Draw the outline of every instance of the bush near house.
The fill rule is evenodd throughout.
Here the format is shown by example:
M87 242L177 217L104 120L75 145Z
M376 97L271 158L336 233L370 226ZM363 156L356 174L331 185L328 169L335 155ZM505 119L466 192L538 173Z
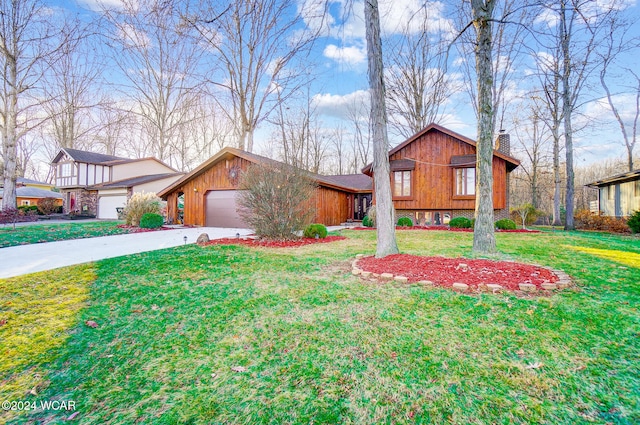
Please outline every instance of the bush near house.
M595 214L588 210L580 209L582 210L577 210L574 216L576 229L587 230L604 231L616 233L629 233L630 227L625 219L623 218L612 217L603 215Z
M543 216L546 214L542 211L537 209L530 203L526 203L511 209L510 214L511 218L518 226L522 226L525 230L527 226L531 225L536 222L538 218Z
M317 238L323 239L327 237L328 231L326 227L322 224L311 224L306 227L303 234L304 238L314 238L319 237Z
M372 219L368 216L364 216L366 217L363 217L362 224L364 227L374 227L374 223Z
M58 199L51 197L47 197L38 200L37 205L37 209L41 214L45 215L49 215L57 212L61 208L56 204Z
M627 224L633 233L640 233L640 210L636 211L634 211L629 219L628 218Z
M139 193L135 193L129 200L123 212L123 215L125 219L125 223L128 225L138 226L143 215L147 213L161 214L162 208L161 200L153 193L148 193L143 192Z
M259 237L274 240L289 240L297 238L296 233L303 230L315 214L312 201L315 194L315 183L304 171L286 164L278 163L269 164L254 164L242 173L239 184L240 194L238 200L240 215Z
M26 211L19 209L10 207L0 210L0 224L4 225L8 224L12 224L15 230L15 224L19 222L26 222L37 221L37 214L33 211Z
M397 225L403 227L412 227L413 225L413 221L408 217L400 217L402 218L398 219Z
M495 222L495 227L500 230L514 230L517 228L516 224L513 220L509 219L500 219Z
M456 217L452 219L451 219L449 223L449 227L454 228L471 228L472 224L471 220L465 217Z
M146 213L141 216L139 228L152 229L160 228L163 224L164 221L162 216L160 214L150 213Z

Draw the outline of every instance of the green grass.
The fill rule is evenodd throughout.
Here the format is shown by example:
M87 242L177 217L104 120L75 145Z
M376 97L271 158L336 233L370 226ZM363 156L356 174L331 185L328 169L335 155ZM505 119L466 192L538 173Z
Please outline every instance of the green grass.
M602 256L606 250L640 255L638 239L596 234L570 233L498 234L498 258L530 262L566 270L579 285L551 296L522 298L507 294L463 295L439 288L366 282L350 274L350 260L357 253L374 253L376 232L346 231L349 240L294 249L271 250L229 246L184 247L96 262L87 307L79 312L65 344L52 350L50 362L28 364L46 372L47 387L23 400L75 400L79 413L74 422L84 424L152 423L157 424L370 424L374 423L545 424L632 424L640 422L638 362L640 358L639 268ZM424 255L471 256L472 233L400 231L397 236L402 252ZM41 420L59 423L71 412L30 412L13 419L16 424ZM25 371L25 362L6 372L15 375ZM96 330L84 325L87 319L100 324ZM3 304L0 316L13 308ZM586 253L573 248L593 248Z
M123 222L109 221L100 221L98 222L87 222L85 223L77 222L65 224L37 224L25 226L20 226L15 229L10 225L4 226L0 226L0 248L21 245L73 239L122 234L129 233L129 229L116 227Z

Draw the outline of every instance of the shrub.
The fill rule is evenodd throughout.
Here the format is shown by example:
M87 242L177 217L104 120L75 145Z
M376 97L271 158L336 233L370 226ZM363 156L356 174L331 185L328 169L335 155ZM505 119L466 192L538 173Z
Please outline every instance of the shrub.
M37 208L41 214L45 215L49 215L54 213L58 211L59 207L56 204L58 199L51 197L47 197L38 200L37 204Z
M628 227L630 228L633 233L640 233L640 210L636 211L634 211L630 217L627 222Z
M126 224L136 226L140 225L140 220L143 215L147 213L160 214L162 209L161 200L153 193L148 193L143 192L139 193L135 193L129 200L123 212L124 219Z
M581 209L576 211L574 215L574 222L577 229L587 230L604 231L616 233L629 233L630 227L625 219L600 215L592 213L588 210Z
M412 227L413 225L413 221L408 217L402 217L398 220L397 224L398 226L407 227Z
M155 229L161 227L163 224L163 218L160 214L152 213L144 213L140 219L139 227L147 229Z
M39 212L38 207L35 205L21 205L23 206L18 206L18 211L20 211L24 213L25 214L38 214Z
M374 205L370 205L369 209L368 209L366 214L369 219L371 223L371 225L366 227L375 227L376 225L376 206Z
M364 216L363 220L362 221L362 225L365 227L374 227L374 223L373 222L369 217L370 216Z
M470 220L471 228L475 228L475 225L476 219L474 218Z
M317 237L321 239L326 238L328 233L327 229L324 225L320 224L309 224L305 229L303 234L305 238L315 238Z
M513 220L509 219L500 219L495 222L495 226L497 229L504 230L514 230L517 228L516 224Z
M454 228L471 228L472 224L471 220L465 217L456 217L452 219L451 219L449 223L449 227Z
M315 215L314 207L315 183L305 171L282 163L271 163L267 164L254 164L241 174L239 185L240 193L238 198L239 214L259 237L274 240L288 240L296 238L296 232L302 231Z
M15 230L15 224L19 222L26 222L37 221L37 217L36 213L32 210L30 211L26 211L15 208L8 207L0 211L0 224L13 224Z

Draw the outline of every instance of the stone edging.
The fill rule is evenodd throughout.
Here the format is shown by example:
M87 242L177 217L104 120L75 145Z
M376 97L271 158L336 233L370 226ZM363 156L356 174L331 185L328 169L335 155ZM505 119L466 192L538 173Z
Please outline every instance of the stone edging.
M357 265L358 260L364 257L364 254L357 254L355 258L352 262L352 275L367 278L371 277L387 281L395 281L401 283L408 283L408 277L400 275L394 275L390 273L386 273L378 274L362 270ZM543 267L552 272L560 279L554 283L541 283L542 293L554 290L560 290L565 289L573 285L570 276L565 272L560 270ZM479 284L478 289L483 292L490 292L494 293L506 290L502 285L496 284ZM531 293L539 292L537 286L530 283L519 283L519 289L524 292ZM451 288L455 291L460 292L469 292L470 286L464 283L453 283ZM435 286L434 282L426 280L415 282L420 285L429 286Z

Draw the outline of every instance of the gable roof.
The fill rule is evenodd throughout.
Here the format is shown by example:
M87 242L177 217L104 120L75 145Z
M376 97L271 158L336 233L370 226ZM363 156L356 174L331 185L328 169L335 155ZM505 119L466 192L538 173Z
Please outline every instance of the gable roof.
M64 197L60 193L38 188L34 187L25 186L23 187L16 187L16 197L21 198L48 198L46 197L61 199ZM4 189L0 188L0 198L4 197L3 196L3 190Z
M94 164L103 164L107 162L117 160L121 160L126 159L120 157L104 154L92 152L73 149L67 148L61 148L60 152L56 156L52 162L52 164L57 163L65 153L75 161L80 162Z
M225 147L220 151L189 173L158 193L158 197L163 197L184 184L202 174L218 162L224 159L229 159L235 156L246 160L255 164L270 164L275 165L284 163L257 154L230 147ZM363 189L363 185L362 181L342 176L325 176L309 172L309 176L323 186L352 192L369 191L372 189Z
M434 123L431 123L426 127L389 151L389 157L422 137L424 135L431 131L438 131L461 141L475 147L477 146L476 141L439 125ZM517 167L520 163L520 161L510 156L496 150L494 150L493 155L506 161L508 171L511 171ZM362 169L363 173L367 174L372 172L372 162Z
M108 182L95 185L88 188L91 190L107 189L122 188L129 188L134 186L151 182L159 180L180 175L181 177L185 173L164 173L162 174L157 174L141 176L134 177L112 182Z
M635 170L618 174L599 180L587 184L584 186L594 187L598 187L607 186L612 184L625 182L629 181L640 180L640 169Z

